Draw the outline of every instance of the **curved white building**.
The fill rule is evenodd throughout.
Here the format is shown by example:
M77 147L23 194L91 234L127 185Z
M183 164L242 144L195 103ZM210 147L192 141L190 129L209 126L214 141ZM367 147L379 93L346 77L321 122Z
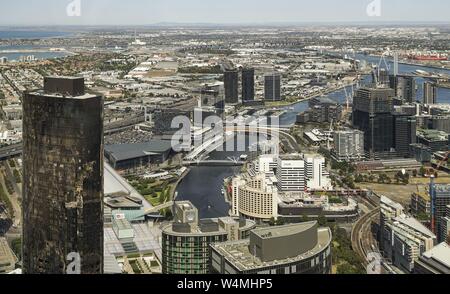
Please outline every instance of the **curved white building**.
M239 215L243 215L251 219L268 220L272 218L277 218L278 202L278 191L272 180L274 179L266 178L266 174L259 174L254 177L237 177L233 179L232 204L232 215L238 216Z

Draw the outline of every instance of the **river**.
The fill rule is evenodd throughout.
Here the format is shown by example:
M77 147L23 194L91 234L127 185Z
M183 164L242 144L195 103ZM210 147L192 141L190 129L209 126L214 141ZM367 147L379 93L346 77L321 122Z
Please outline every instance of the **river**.
M225 200L221 192L224 179L238 173L240 169L231 167L193 167L189 173L180 184L177 189L178 195L177 200L190 200L198 209L200 218L220 217L228 215L229 205ZM280 125L291 125L295 123L297 114L308 109L308 102L304 101L298 103L293 106L293 110L289 110L280 117ZM437 69L420 66L403 64L399 64L399 73L411 73L417 70L422 70L430 72L436 72L450 74L450 70ZM438 103L450 103L450 90L441 88L438 92ZM340 103L345 103L345 90L341 89L326 96ZM209 156L213 159L223 159L229 156L239 156L242 152L229 153L219 152L214 152ZM365 60L369 63L379 64L379 58L370 56L360 55L356 54L355 58L359 60ZM421 100L423 93L422 85L424 80L423 78L417 78L418 91L417 92L417 100ZM363 79L362 84L370 83L371 77L367 76ZM347 92L351 91L351 87L347 87ZM388 61L393 69L392 61Z

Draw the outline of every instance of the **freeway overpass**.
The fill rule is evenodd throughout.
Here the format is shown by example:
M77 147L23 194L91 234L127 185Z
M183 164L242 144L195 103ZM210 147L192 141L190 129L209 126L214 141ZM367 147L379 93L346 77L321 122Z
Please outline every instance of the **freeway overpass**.
M22 154L22 143L17 143L19 144L16 144L0 148L0 160L3 160L8 159L13 157L18 156Z

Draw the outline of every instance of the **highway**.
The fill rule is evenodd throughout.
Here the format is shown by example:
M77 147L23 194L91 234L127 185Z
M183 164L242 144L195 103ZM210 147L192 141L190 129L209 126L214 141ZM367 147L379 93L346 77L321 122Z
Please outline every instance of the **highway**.
M8 159L9 158L23 154L22 153L22 143L17 143L19 144L16 144L0 148L0 160Z

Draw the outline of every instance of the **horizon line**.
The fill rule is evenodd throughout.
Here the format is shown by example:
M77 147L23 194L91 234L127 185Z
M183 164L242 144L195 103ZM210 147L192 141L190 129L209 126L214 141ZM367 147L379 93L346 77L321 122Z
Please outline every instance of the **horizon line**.
M192 26L232 26L236 27L241 26L267 27L274 26L298 26L325 25L323 26L332 25L364 25L368 26L393 25L408 25L412 26L429 25L450 25L450 21L416 21L402 20L400 21L292 21L294 22L286 21L260 22L216 22L218 23L210 22L160 22L145 24L30 24L0 24L0 28L28 28L33 27L37 28L54 27L159 27Z

